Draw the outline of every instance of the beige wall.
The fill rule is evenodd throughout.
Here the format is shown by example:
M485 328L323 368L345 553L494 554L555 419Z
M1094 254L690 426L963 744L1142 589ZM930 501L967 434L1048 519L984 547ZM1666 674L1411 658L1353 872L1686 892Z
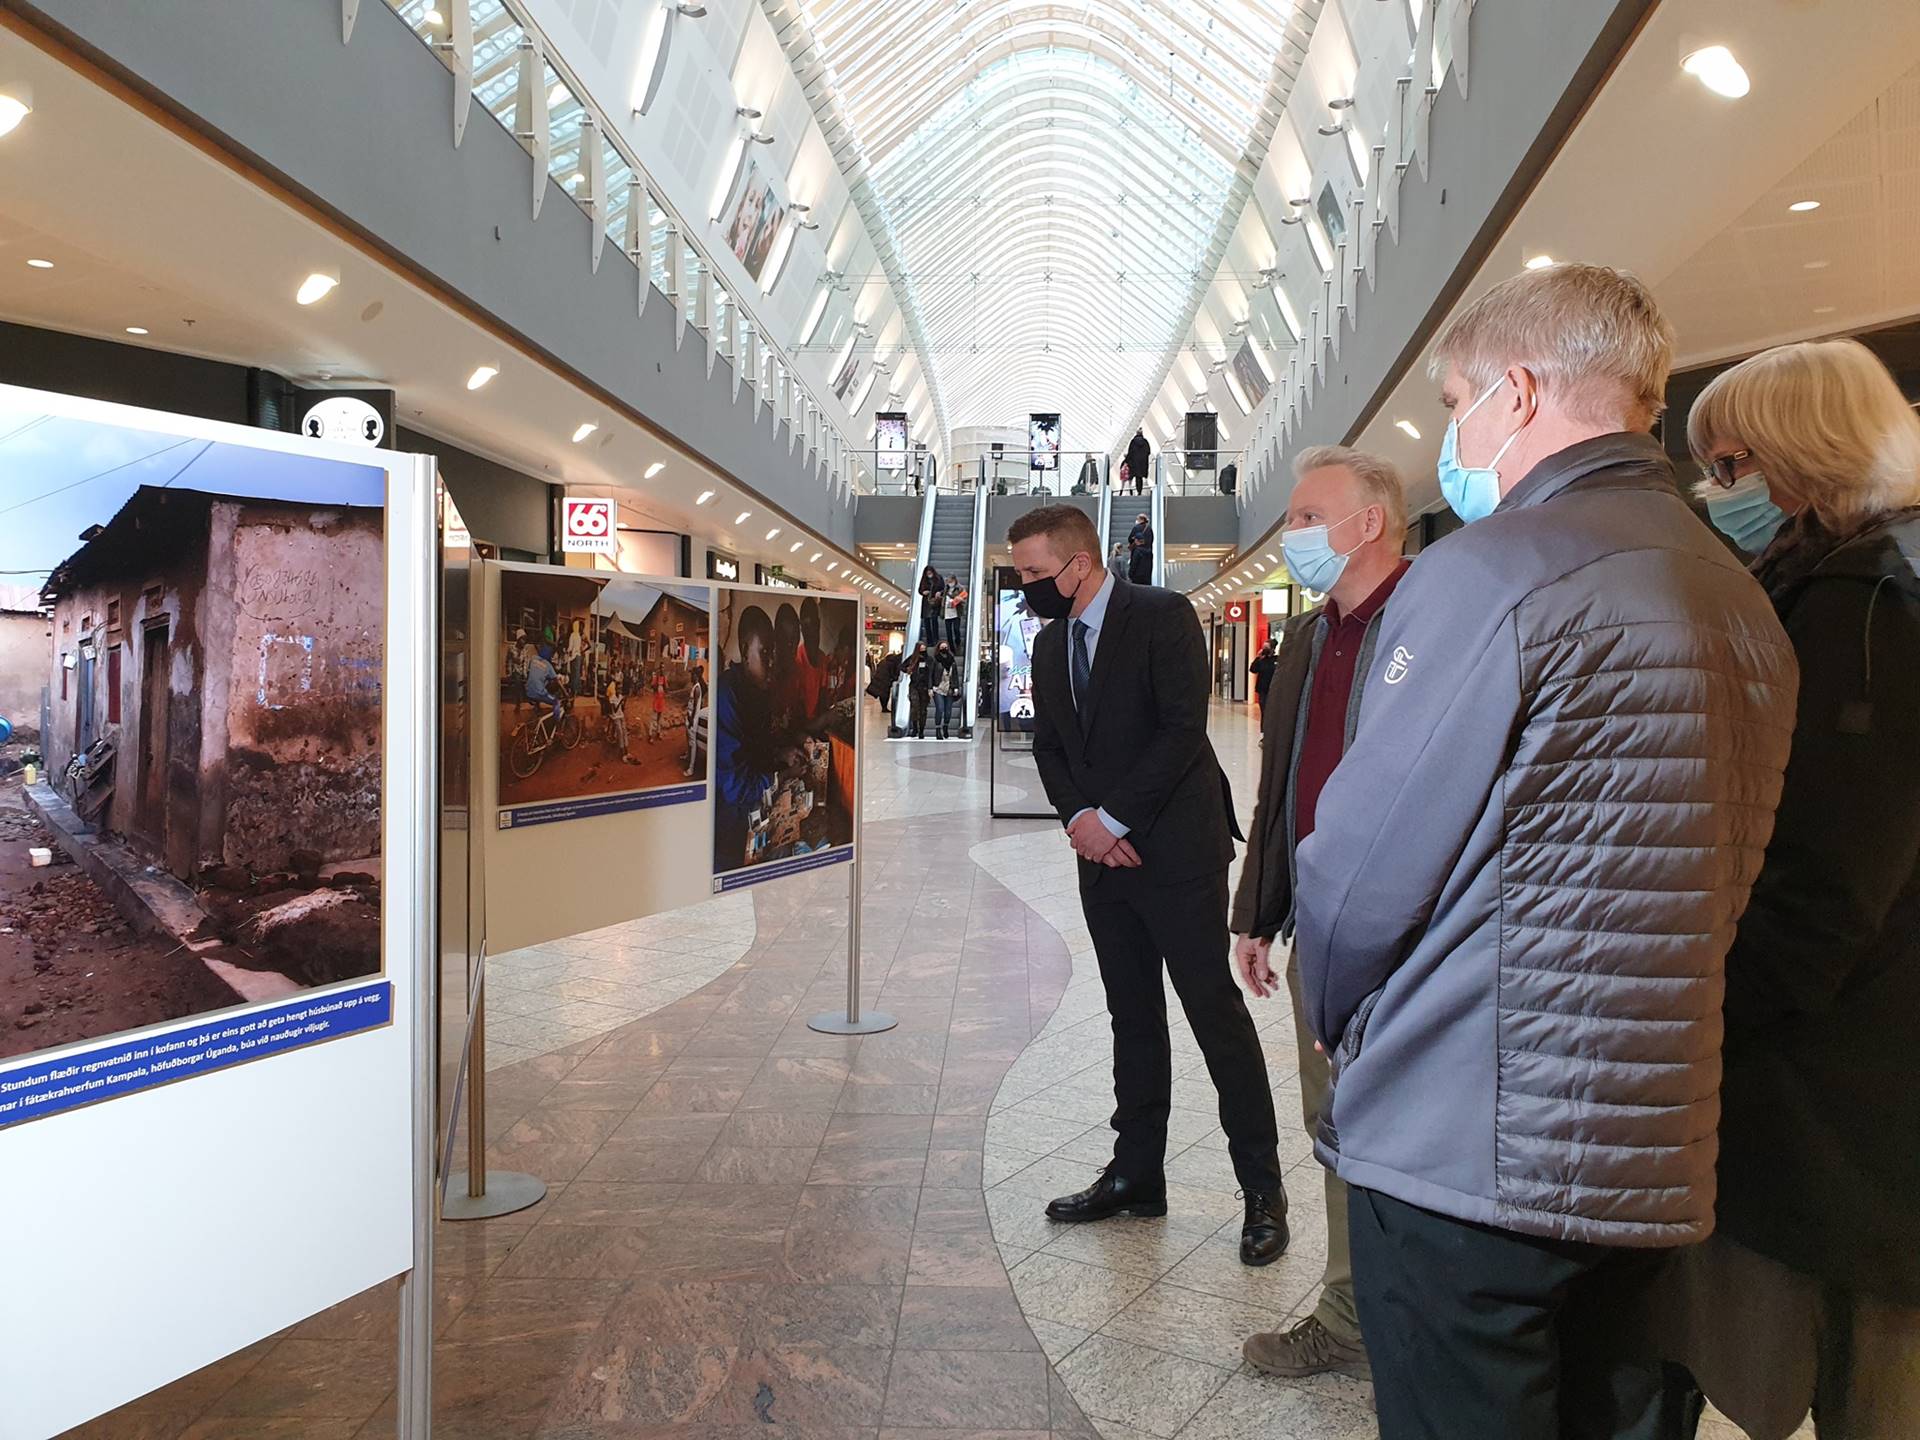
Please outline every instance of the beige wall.
M40 722L40 699L51 675L50 622L38 613L0 612L0 713L13 725L16 737L23 731L37 732Z

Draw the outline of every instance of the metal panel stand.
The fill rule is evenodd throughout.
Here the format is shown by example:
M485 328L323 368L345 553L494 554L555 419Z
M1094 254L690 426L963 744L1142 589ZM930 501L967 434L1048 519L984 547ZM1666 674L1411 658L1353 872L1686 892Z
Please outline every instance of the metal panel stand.
M825 1012L811 1017L807 1026L816 1032L839 1035L863 1035L885 1032L898 1024L896 1017L878 1011L862 1014L860 988L861 964L862 865L864 850L864 766L865 748L856 735L854 801L853 856L850 868L847 1005L844 1012ZM856 609L856 635L863 641L865 632L865 606L862 602Z
M450 1222L492 1218L516 1212L538 1203L546 1194L545 1182L527 1173L488 1170L486 1166L484 1035L484 948L481 957L481 983L475 994L475 1006L469 1032L468 1055L468 1172L450 1176L442 1199L441 1218Z

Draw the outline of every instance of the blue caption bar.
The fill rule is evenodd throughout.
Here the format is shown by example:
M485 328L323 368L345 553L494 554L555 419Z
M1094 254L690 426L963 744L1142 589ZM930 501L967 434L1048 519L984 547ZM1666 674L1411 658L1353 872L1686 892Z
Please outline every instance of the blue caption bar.
M830 849L757 865L716 878L714 882L715 893L724 893L748 886L788 877L834 864L851 862L853 855L852 846L842 845Z
M502 830L701 801L706 797L706 784L702 782L650 791L554 802L500 809L497 827Z
M350 991L328 991L176 1030L152 1033L0 1072L0 1128L17 1124L384 1025L392 1019L393 986L385 981Z

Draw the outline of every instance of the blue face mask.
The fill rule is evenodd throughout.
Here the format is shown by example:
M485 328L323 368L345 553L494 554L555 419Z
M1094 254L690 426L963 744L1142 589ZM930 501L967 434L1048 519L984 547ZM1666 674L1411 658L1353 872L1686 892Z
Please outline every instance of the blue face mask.
M1305 588L1323 594L1329 592L1341 577L1353 552L1340 553L1333 550L1329 541L1330 525L1320 524L1284 532L1282 536L1282 550L1290 575ZM1365 507L1334 524L1338 525L1364 512Z
M1462 414L1453 418L1446 429L1438 464L1438 480L1443 496L1462 522L1470 523L1490 515L1500 502L1498 463L1520 434L1516 429L1485 468L1468 468L1459 463L1457 452L1459 426L1504 385L1504 377L1485 392Z
M1714 490L1705 501L1710 522L1745 553L1755 556L1767 548L1786 521L1786 514L1773 502L1763 474L1755 473L1742 478L1729 488Z

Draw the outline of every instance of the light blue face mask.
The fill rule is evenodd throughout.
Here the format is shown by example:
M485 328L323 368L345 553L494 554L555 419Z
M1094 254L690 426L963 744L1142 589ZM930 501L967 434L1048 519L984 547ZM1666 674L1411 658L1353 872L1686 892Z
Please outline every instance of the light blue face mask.
M1710 522L1745 553L1755 555L1766 549L1785 523L1788 516L1772 501L1764 476L1757 472L1740 479L1732 487L1712 490L1705 502Z
M1319 524L1282 533L1282 550L1290 575L1305 588L1323 594L1331 591L1342 575L1353 551L1342 553L1333 550L1328 539L1331 525ZM1365 506L1333 524L1342 524L1365 511Z
M1521 433L1517 429L1501 447L1487 467L1469 468L1460 464L1457 455L1458 427L1505 384L1504 377L1487 390L1462 414L1451 419L1444 436L1438 464L1438 480L1444 499L1464 523L1472 523L1492 513L1500 501L1498 463Z

